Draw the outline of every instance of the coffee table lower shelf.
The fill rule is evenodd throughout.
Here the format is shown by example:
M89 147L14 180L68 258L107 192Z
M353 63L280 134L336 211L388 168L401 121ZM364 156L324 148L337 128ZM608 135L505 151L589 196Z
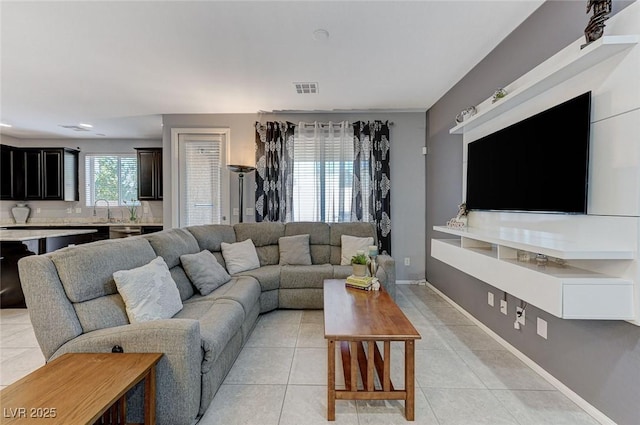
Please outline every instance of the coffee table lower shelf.
M382 340L384 355L381 354L375 340L336 341L329 339L328 347L328 421L335 421L335 400L405 400L405 416L408 421L413 421L415 416L415 341L412 339L404 341L405 347L405 389L395 389L390 377L391 361L391 340ZM339 343L344 373L345 390L336 389L335 375L336 365L336 346ZM358 387L358 376L361 376L362 388ZM376 376L380 384L376 387ZM367 343L366 350L363 342Z

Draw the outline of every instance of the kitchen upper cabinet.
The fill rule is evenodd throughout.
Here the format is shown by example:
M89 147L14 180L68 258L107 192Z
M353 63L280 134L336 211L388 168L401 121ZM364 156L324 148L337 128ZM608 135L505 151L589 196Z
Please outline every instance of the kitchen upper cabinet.
M7 145L0 145L0 200L10 200L14 199L14 191L15 185L14 181L13 158L16 149Z
M162 158L162 148L136 148L137 154L138 178L138 200L162 200L163 196L163 181Z
M79 200L78 181L78 151L67 148L20 148L2 145L2 199L11 200L54 200L75 201Z

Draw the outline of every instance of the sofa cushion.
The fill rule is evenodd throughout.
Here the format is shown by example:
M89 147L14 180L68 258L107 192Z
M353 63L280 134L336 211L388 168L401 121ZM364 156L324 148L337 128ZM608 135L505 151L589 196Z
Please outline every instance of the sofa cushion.
M234 229L231 225L200 225L185 228L195 237L201 250L207 249L213 253L221 265L226 268L226 265L221 254L221 242L234 243L237 241Z
M252 308L254 308L260 296L261 292L260 286L256 280L249 276L234 277L228 282L219 287L206 296L199 295L195 295L184 303L188 304L198 302L225 299L236 301L242 306L246 318L249 314Z
M320 222L290 222L285 225L285 236L291 236L296 235L309 234L309 241L312 264L328 264L330 261L330 226L328 223Z
M269 265L267 266L263 266L257 269L250 270L239 273L237 276L250 276L256 279L260 285L262 291L267 291L280 288L280 277L281 265Z
M208 372L233 336L240 331L244 318L244 312L239 303L231 300L221 299L221 300L186 303L181 311L174 316L175 318L186 319L193 319L198 321L200 325L200 331L203 354L203 358L201 369L203 374Z
M288 236L280 238L278 243L279 247L279 265L312 265L309 246L309 234L304 234L302 235Z
M348 222L344 223L332 223L330 227L330 263L336 265L341 265L341 244L342 234L357 237L373 237L375 242L371 245L375 245L377 239L375 225L367 222Z
M217 261L214 255L206 249L196 254L185 254L180 257L186 274L202 295L207 295L220 286L229 281L231 277L224 268Z
M180 294L181 300L183 301L192 297L195 293L195 289L190 280L186 274L182 266L180 265L169 269L172 277L175 282Z
M260 264L255 247L251 239L249 239L239 242L230 244L226 243L221 243L222 252L226 265L227 269L230 274L235 274L241 272L258 268Z
M124 301L128 318L131 323L170 318L183 308L179 292L166 264L162 257L157 257L148 264L134 269L114 272L114 278L118 291Z
M281 223L239 223L234 226L237 240L242 241L248 239L253 241L261 266L279 264L278 239L284 235L284 231L285 225Z
M363 251L364 254L368 253L368 247L373 244L374 240L373 237L357 237L346 235L341 235L341 260L340 265L350 265L352 257L356 255L358 251Z
M77 316L81 324L83 333L91 332L91 331L119 326L127 325L129 322L124 302L119 293L97 298L80 303L73 304Z
M334 271L333 278L338 279L344 279L351 275L353 273L353 269L351 265L334 265L333 268Z
M176 228L142 236L149 241L157 256L161 256L164 260L169 268L181 265L180 256L186 254L193 254L201 251L197 241L191 233L184 229Z
M75 303L117 293L116 286L113 277L113 273L119 270L125 270L135 268L147 264L157 256L148 241L143 238L134 237L132 238L108 240L66 248L48 254L55 265L61 282L70 301Z
M333 279L333 266L328 264L323 265L299 266L282 266L281 273L281 281L280 288L323 288L323 281L326 279Z

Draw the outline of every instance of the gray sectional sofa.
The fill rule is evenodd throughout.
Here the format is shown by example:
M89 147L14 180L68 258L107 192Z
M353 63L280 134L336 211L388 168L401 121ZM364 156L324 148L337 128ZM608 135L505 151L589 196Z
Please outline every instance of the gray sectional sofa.
M244 223L233 225L207 225L168 230L148 235L98 242L66 248L44 255L26 257L19 261L20 278L37 340L47 361L69 352L110 352L116 344L128 352L161 352L165 354L157 368L157 423L175 425L194 424L207 408L250 334L260 314L279 308L300 309L321 309L323 305L323 279L343 278L351 274L351 266L340 266L341 235L375 238L375 229L370 223ZM147 264L158 256L163 257L178 288L183 308L170 319L130 323L121 297L114 282L113 273L119 270L130 270ZM239 242L250 238L255 246L261 267L232 275L229 281L204 297L194 288L181 264L180 256L210 250L221 265L225 266L220 244ZM279 265L279 237L308 234L312 265ZM395 297L395 262L390 256L380 255L378 277L388 293ZM128 421L142 422L143 387L139 384L128 396Z

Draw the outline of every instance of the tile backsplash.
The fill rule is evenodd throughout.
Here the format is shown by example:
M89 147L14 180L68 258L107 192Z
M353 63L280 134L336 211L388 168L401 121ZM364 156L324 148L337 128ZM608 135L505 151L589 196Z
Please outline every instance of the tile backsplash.
M87 206L79 202L49 201L25 201L31 210L27 223L41 223L45 224L56 223L64 224L75 223L84 223L91 222L102 219L106 219L107 212L107 208L102 205L96 207L96 216L93 216L93 206ZM138 216L142 223L154 223L162 224L163 220L162 216L163 212L162 201L142 201L138 209ZM7 225L15 223L11 210L16 205L16 201L0 201L0 225ZM129 212L125 207L110 207L111 217L117 221L128 222Z

